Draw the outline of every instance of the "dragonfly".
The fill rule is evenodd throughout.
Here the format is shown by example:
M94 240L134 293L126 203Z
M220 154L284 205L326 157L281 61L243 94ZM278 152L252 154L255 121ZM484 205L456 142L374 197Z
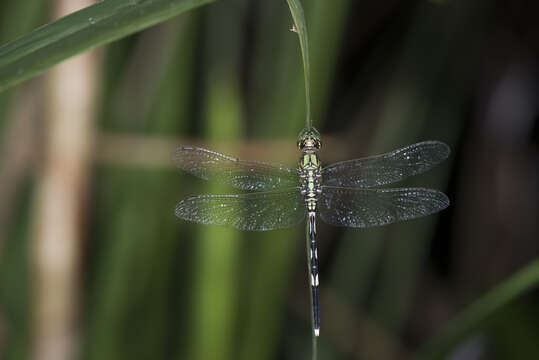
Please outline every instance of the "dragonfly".
M440 191L417 187L395 188L373 188L400 181L428 170L448 157L451 149L440 141L423 141L385 154L340 162L322 167L318 153L321 147L321 138L317 129L302 129L298 137L297 144L301 155L296 168L275 164L240 159L202 148L191 146L182 146L173 151L172 158L177 167L197 177L233 187L245 192L233 194L210 194L190 196L178 203L175 209L175 215L184 220L202 224L226 226L246 231L264 231L290 228L307 219L307 233L309 244L308 261L312 308L312 326L315 336L320 335L319 274L316 231L317 217L331 225L356 228L380 226L433 214L449 206L449 198Z

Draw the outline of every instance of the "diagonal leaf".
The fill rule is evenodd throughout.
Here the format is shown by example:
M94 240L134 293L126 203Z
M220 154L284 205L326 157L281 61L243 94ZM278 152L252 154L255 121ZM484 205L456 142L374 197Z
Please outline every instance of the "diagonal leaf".
M417 354L416 359L442 359L445 354L453 347L472 333L488 319L492 315L518 297L538 287L539 283L539 260L535 260L512 276L471 304L462 312L434 339L428 344Z
M312 128L310 94L310 73L309 56L308 41L307 30L305 21L304 12L299 0L287 0L290 10L292 16L294 21L295 27L294 31L297 32L299 38L302 55L304 71L305 80L306 102L306 128L308 129Z
M197 7L210 3L216 0L116 0L114 1L103 1L64 17L56 21L43 26L20 38L0 47L0 91L38 74L65 59L89 49L112 42Z

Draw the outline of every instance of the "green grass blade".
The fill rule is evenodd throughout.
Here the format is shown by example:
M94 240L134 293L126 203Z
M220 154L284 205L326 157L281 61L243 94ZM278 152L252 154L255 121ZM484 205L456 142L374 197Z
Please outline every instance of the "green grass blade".
M310 79L310 74L309 55L307 31L303 8L298 0L287 0L295 26L295 32L297 32L299 38L302 55L305 81L306 101L306 120L305 127L308 129L312 128L311 110Z
M190 326L185 328L188 344L185 353L179 358L197 360L227 360L236 359L235 329L239 327L241 290L241 256L244 245L243 241L244 233L233 229L219 226L196 226L193 278L194 287L190 295L189 320ZM204 45L201 55L207 68L211 69L204 80L204 113L201 118L204 138L213 141L240 141L242 137L245 121L242 109L243 101L240 81L242 34L241 10L248 0L232 0L227 3L222 2L205 12L201 40ZM229 193L232 189L210 182L203 182L201 193Z
M118 0L116 1L103 1L64 17L56 21L38 28L32 32L12 42L0 47L0 91L38 74L50 67L69 57L95 47L109 43L202 5L216 0Z
M519 296L538 286L539 282L539 260L536 260L521 270L477 300L461 313L454 320L441 334L418 353L417 359L441 359L447 351L479 327L487 318Z

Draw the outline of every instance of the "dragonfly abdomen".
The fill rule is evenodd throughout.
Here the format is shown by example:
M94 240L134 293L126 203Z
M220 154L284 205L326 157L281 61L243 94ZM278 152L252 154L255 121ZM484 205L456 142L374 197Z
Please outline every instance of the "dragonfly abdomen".
M318 291L319 284L317 247L316 240L316 212L309 212L309 228L308 228L310 244L309 258L310 258L309 266L311 291L313 316L313 329L316 336L319 336L320 328L319 301L319 289Z
M322 173L321 166L317 152L320 144L313 139L307 138L300 148L303 153L298 166L298 171L300 179L301 190L301 194L308 212L308 226L309 252L309 271L312 307L312 313L313 329L315 336L319 336L320 330L319 299L319 286L318 263L316 239L316 214L317 202L322 191L321 183Z

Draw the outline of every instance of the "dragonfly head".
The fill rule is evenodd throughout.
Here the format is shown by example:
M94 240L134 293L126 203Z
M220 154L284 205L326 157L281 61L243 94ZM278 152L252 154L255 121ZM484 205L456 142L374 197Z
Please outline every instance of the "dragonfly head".
M304 129L300 132L297 143L299 150L304 151L316 151L320 149L321 145L320 135L318 131L314 128L310 129L311 130Z

